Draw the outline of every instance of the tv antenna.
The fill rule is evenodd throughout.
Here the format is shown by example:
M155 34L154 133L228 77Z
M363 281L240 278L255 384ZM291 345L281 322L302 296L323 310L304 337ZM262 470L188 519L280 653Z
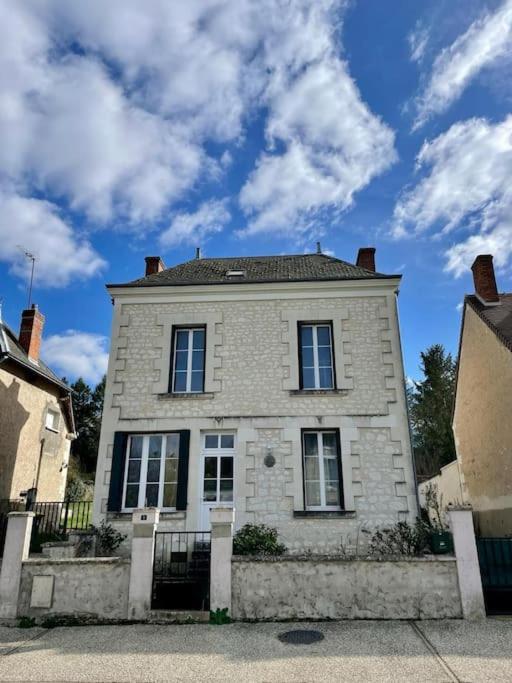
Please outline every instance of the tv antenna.
M34 273L36 257L30 252L20 245L17 245L19 249L23 252L24 256L32 262L31 269L30 283L29 287L28 296L28 303L27 308L30 309L31 305Z

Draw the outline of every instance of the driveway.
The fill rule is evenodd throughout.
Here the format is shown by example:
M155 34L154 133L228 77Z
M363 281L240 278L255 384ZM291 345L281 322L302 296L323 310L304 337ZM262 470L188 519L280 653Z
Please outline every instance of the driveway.
M512 621L489 619L475 624L461 621L429 622L353 622L234 624L221 626L199 625L138 625L59 628L47 630L37 628L25 630L0 627L0 681L117 681L232 681L243 682L341 681L448 682L512 681ZM278 635L293 629L313 629L321 632L325 639L308 645L289 644L279 641Z

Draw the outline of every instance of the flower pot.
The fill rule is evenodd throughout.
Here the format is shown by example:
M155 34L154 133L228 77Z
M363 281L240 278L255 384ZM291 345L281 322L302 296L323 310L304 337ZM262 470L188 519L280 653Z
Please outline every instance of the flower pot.
M438 531L432 533L430 539L431 546L433 554L445 554L449 553L453 551L453 538L452 534L448 531Z

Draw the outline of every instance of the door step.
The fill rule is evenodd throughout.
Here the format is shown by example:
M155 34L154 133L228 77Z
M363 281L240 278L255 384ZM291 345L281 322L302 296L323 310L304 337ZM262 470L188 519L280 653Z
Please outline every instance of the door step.
M148 622L151 623L159 624L176 623L208 623L210 618L210 611L194 610L175 610L153 609L149 611Z

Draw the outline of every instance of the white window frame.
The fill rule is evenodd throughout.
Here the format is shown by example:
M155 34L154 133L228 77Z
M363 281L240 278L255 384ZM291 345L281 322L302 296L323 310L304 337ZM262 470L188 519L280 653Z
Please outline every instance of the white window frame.
M59 430L60 416L58 411L52 408L48 408L46 413L45 420L45 428L58 434ZM52 415L52 421L51 419L52 424L49 424L49 419Z
M304 509L308 511L339 511L343 509L340 505L333 506L331 505L326 505L325 488L325 471L323 445L323 434L334 434L337 451L335 455L338 468L338 484L339 490L338 494L340 502L342 501L342 494L340 477L342 477L342 471L341 454L339 451L339 443L336 430L324 429L326 430L304 430L302 434L302 453L303 471L304 493ZM306 453L305 444L305 438L306 434L315 434L317 439L317 445L319 465L320 505L320 506L307 505ZM326 459L332 459L330 455Z
M300 374L300 383L304 391L324 390L333 390L335 387L334 364L333 334L332 329L332 324L328 322L315 323L301 322L299 332L300 366L299 370ZM331 362L330 368L331 372L331 387L320 387L320 371L318 351L318 328L325 328L329 329L329 335ZM303 356L302 330L309 327L312 329L313 357L313 366L305 366ZM304 375L304 369L313 369L314 373L314 387L305 387L303 379Z
M201 460L200 481L199 500L201 505L223 506L230 507L234 506L236 471L236 452L237 446L236 433L232 431L226 431L218 432L210 430L202 433L201 438L201 451L202 455ZM233 501L220 501L220 484L221 478L220 473L220 469L218 469L216 493L216 502L209 502L203 501L203 497L205 457L215 457L219 458L223 456L231 456L233 459ZM233 448L222 448L220 438L223 434L233 436ZM206 448L206 436L218 436L218 446L215 448Z
M150 438L157 436L162 436L160 460L160 468L158 502L157 507L164 511L175 511L177 507L164 507L163 502L165 471L165 446L167 437L177 434L179 438L178 453L178 463L176 475L176 487L178 487L179 455L181 440L181 435L176 432L163 432L161 433L139 434L135 433L128 436L126 450L121 512L131 512L135 509L145 507L145 496L146 492L149 448ZM131 445L131 439L138 437L142 438L141 468L139 480L139 493L137 506L133 507L125 507L127 484L127 480L129 464L129 457Z
M206 348L206 326L197 325L189 327L176 327L174 333L173 366L171 393L177 394L198 393L203 393L205 384ZM203 359L202 382L202 388L199 390L192 390L192 369L193 347L193 333L196 331L204 331L204 337ZM186 389L183 391L175 390L177 353L177 341L179 332L188 332L188 338L187 360L186 377Z

